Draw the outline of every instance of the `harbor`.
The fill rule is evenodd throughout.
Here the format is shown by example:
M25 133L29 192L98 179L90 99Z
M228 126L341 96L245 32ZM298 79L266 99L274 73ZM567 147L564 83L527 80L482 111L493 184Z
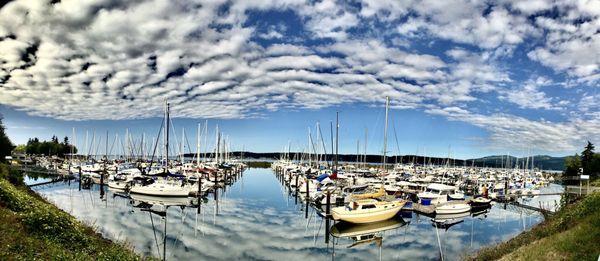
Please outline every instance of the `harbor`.
M0 260L244 260L438 260L442 261L537 260L600 261L600 51L600 0L471 1L325 0L64 0L0 0Z
M232 185L217 189L206 196L199 202L166 198L162 200L138 198L134 195L128 196L104 186L104 197L98 184L87 190L78 190L78 183L57 183L35 189L42 196L60 208L86 223L94 224L102 235L117 242L125 241L133 245L135 250L149 256L161 257L166 253L166 260L199 259L260 259L285 258L315 260L332 259L344 260L348 258L393 260L401 259L439 260L442 255L449 260L458 259L466 253L471 253L482 247L498 243L529 229L544 219L541 213L507 204L495 204L481 212L469 212L451 226L436 226L432 218L417 212L403 211L388 224L366 230L363 234L359 225L357 234L364 236L375 235L378 239L351 246L357 243L354 234L339 233L339 222L323 218L323 210L310 204L308 205L288 187L283 185L271 169L247 169ZM154 214L139 207L142 202L144 206L157 211L165 211L164 216Z

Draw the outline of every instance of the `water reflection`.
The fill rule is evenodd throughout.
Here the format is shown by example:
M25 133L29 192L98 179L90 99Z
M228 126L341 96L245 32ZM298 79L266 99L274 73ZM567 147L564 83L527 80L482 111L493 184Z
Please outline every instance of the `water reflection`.
M62 183L35 188L41 195L81 220L96 227L104 236L117 241L125 241L141 254L172 260L237 259L286 259L290 260L357 259L380 259L385 260L408 259L430 260L445 259L458 259L467 253L488 245L503 241L540 222L543 218L540 214L509 205L497 204L490 209L482 209L464 217L453 217L449 219L462 221L447 227L437 224L431 217L409 212L402 212L397 218L385 223L364 227L349 226L324 219L320 210L306 204L301 195L290 194L269 169L249 169L231 185L216 189L205 198L160 198L136 195L129 197L126 193L94 185L88 190L79 191L76 182Z

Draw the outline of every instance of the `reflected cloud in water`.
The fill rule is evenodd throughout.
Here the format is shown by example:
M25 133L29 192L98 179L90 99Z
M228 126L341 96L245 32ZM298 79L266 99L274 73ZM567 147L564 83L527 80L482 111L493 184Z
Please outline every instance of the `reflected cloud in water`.
M446 229L433 227L431 217L403 212L404 217L398 217L395 224L387 224L390 229L375 232L377 239L348 248L357 242L355 238L334 235L336 230L340 232L342 225L331 222L331 229L334 233L329 243L325 244L326 223L311 206L308 210L308 215L305 219L305 205L287 194L270 169L249 169L230 187L219 189L216 200L212 194L198 204L198 199L157 199L135 196L131 199L120 196L119 192L108 190L101 200L99 185L79 192L77 182L41 187L36 192L85 223L95 226L98 232L110 239L127 242L142 254L160 257L163 253L164 225L166 219L166 258L175 260L222 259L316 260L331 259L379 259L388 260L403 259L436 260L440 258L440 248L445 259L456 259L482 247L508 239L542 221L541 215L523 211L516 207L496 204L485 214L463 217L461 222ZM165 212L166 218L148 211L143 208Z

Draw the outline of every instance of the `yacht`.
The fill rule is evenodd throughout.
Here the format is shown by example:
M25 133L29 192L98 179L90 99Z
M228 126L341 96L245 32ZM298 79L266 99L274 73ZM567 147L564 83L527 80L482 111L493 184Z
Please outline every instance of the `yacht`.
M332 215L334 219L357 224L369 223L387 220L395 216L402 208L405 204L407 202L402 200L384 201L376 199L361 199L350 202L347 206L337 207L332 209Z
M462 193L458 192L456 187L452 186L445 185L443 184L433 183L428 185L425 191L418 194L419 199L421 204L426 205L430 204L435 205L441 204L447 202L449 198L460 198L460 197L464 198L464 194L463 196Z

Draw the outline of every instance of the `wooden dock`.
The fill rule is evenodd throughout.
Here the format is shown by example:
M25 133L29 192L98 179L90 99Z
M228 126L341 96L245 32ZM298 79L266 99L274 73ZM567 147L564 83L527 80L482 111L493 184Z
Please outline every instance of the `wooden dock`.
M540 207L536 207L524 204L521 203L517 201L515 201L507 203L512 205L526 209L532 210L545 214L553 214L554 212Z
M61 178L57 179L54 179L49 181L37 183L35 184L29 185L30 188L40 186L56 183L66 181L70 179L68 178Z

